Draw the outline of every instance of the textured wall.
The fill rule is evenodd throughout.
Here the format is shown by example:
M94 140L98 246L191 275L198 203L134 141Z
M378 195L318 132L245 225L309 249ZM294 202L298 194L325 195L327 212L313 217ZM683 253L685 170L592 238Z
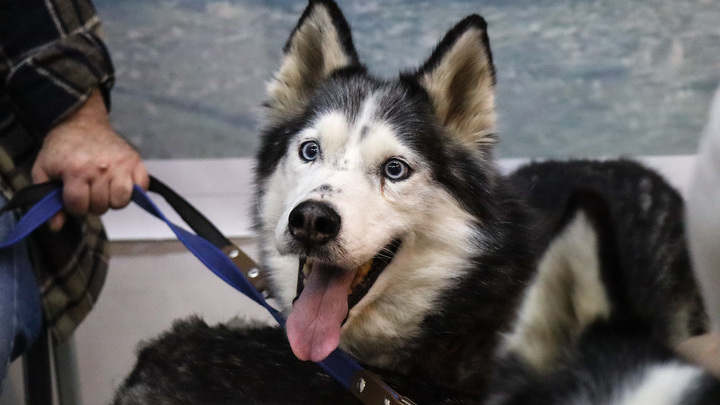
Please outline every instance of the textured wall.
M498 73L498 107L500 115L501 157L635 155L694 153L713 91L720 81L720 2L713 0L603 0L473 0L451 1L378 0L360 1L338 1L353 28L358 52L374 72L386 77L401 69L410 69L421 62L444 33L463 16L475 12L487 17ZM255 147L265 83L279 62L280 50L306 3L302 1L258 0L97 0L118 73L113 115L117 126L150 158L251 156Z

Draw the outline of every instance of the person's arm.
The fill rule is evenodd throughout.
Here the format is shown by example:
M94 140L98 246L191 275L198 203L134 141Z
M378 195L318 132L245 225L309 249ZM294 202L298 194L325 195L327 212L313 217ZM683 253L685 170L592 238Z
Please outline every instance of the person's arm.
M114 80L114 71L109 55L101 38L100 21L91 2L87 0L0 0L0 87L9 97L10 103L26 127L41 139L52 127L81 107L88 98L93 89L100 89L109 110L109 92Z
M87 0L0 0L0 90L6 92L9 101L26 127L43 142L32 170L33 181L38 182L60 178L64 183L63 194L67 212L80 216L87 213L102 214L109 208L121 208L129 203L133 182L147 189L148 175L139 154L112 129L108 120L109 92L113 83L114 73L110 58L100 35L100 22L91 3ZM59 230L65 219L61 214L51 221L51 228Z
M689 189L686 205L686 230L693 271L705 305L705 309L710 321L711 333L690 338L680 344L677 350L686 360L699 364L720 379L720 210L720 89L718 89L713 101L708 122L701 140Z
M693 174L690 184L686 206L686 229L693 268L706 308L714 332L720 333L720 147L720 89L718 89L713 101L708 122L700 142Z

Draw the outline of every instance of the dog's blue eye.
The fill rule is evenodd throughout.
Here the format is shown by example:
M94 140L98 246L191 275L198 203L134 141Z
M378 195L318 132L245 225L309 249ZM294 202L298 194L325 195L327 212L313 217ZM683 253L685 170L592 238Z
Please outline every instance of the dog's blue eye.
M300 157L304 160L308 162L313 161L319 156L319 146L317 142L313 141L307 141L301 145L300 150Z
M391 159L385 163L384 168L384 176L389 179L394 181L398 181L406 179L411 173L409 166L404 162L398 159Z

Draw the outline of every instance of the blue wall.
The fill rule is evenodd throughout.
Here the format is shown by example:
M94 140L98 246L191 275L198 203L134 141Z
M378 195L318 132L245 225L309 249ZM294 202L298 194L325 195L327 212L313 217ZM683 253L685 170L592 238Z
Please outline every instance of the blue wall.
M709 100L720 81L720 1L628 0L583 1L577 0L398 1L384 0L359 1L341 0L340 5L354 30L357 51L374 72L386 77L402 69L411 69L425 59L438 40L456 21L473 12L483 15L489 22L489 33L498 72L499 156L508 157L652 155L694 153L706 117ZM117 70L113 116L116 126L149 158L224 157L251 156L255 150L265 84L279 62L281 48L305 5L303 1L222 0L96 0Z

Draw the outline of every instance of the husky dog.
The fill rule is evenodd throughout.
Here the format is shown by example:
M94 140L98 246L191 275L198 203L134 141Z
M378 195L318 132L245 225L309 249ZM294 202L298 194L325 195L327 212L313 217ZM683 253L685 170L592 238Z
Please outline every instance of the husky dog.
M116 404L165 403L342 403L353 399L305 360L320 361L338 346L383 375L401 393L432 403L480 401L499 362L520 362L542 373L553 372L564 348L574 346L593 321L610 316L593 284L579 277L569 284L572 300L557 302L551 293L535 290L534 285L553 285L536 274L537 264L553 235L548 225L558 220L565 200L577 187L592 187L608 202L617 231L624 280L632 291L627 304L648 320L650 333L668 347L705 329L705 318L690 270L682 228L682 202L676 192L655 174L632 162L569 162L531 165L509 177L502 176L494 161L495 125L494 94L496 77L484 18L472 14L450 30L421 67L389 81L373 77L359 60L348 25L338 7L330 0L311 1L287 41L281 66L268 87L268 122L256 160L257 228L262 263L280 307L288 317L286 329L251 326L210 328L197 319L184 322L140 352L137 366L118 394ZM597 307L592 317L559 316L552 308L566 304Z

